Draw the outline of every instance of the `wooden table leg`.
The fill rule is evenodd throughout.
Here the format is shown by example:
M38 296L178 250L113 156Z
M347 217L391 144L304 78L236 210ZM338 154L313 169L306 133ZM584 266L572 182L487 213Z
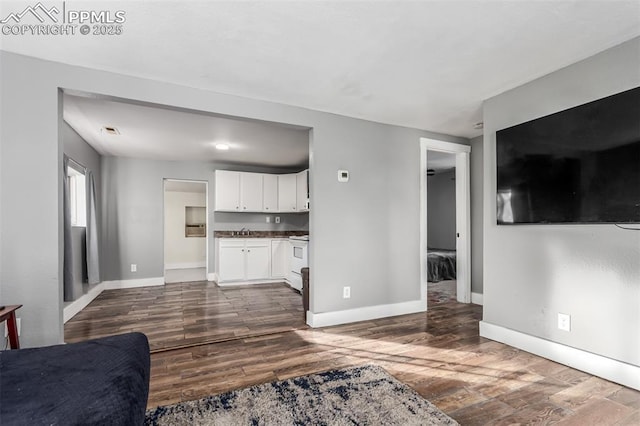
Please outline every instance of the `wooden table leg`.
M13 349L18 349L20 348L17 329L16 322L15 312L11 312L7 319L8 334L10 347Z

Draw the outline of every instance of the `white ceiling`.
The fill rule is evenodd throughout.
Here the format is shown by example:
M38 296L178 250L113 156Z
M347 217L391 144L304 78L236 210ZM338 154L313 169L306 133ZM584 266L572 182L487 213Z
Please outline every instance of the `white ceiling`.
M432 169L436 171L442 171L449 170L455 168L456 160L456 156L455 154L429 150L427 153L427 169Z
M262 122L218 117L208 114L109 100L93 97L84 97L65 94L63 98L63 118L70 126L102 155L132 157L160 160L180 160L215 161L232 164L242 164L290 168L308 168L309 148L309 130ZM119 135L111 135L102 130L105 126L117 128ZM229 145L229 151L218 151L214 145L222 143Z
M169 192L179 192L200 193L204 194L206 191L206 184L203 182L199 182L179 180L165 180L164 189Z
M67 8L95 10L123 10L126 14L123 34L116 36L1 36L2 49L41 58L253 98L262 99L386 123L408 126L459 136L474 137L482 133L472 125L481 120L481 102L488 98L640 35L640 0L472 1L303 1L261 1L67 2ZM0 19L25 8L26 2L3 2L0 6Z

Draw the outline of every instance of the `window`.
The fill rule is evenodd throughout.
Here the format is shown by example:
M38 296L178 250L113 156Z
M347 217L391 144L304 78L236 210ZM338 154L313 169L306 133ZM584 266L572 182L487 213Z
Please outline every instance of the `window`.
M69 178L69 195L70 201L71 223L72 226L82 227L86 227L86 186L84 173L70 166L69 165L67 171Z

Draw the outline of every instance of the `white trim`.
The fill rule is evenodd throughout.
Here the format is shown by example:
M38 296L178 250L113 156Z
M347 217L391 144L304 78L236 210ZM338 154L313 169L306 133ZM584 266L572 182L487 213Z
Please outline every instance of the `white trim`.
M471 303L479 305L483 305L483 293L479 293L473 292L471 294Z
M427 219L427 183L428 151L436 151L456 154L456 232L461 235L456 239L457 263L457 302L471 303L471 238L470 215L470 164L469 157L471 150L471 146L456 143L452 143L428 138L420 138L420 248L419 252L420 258L420 283L421 299L427 300L427 248L428 244L427 233L428 228Z
M132 288L152 286L161 286L165 284L164 277L152 277L154 278L133 279L125 280L121 280L107 281L103 282L105 290Z
M480 336L512 346L568 366L635 389L640 391L640 367L551 341L519 332L500 326L480 321Z
M173 263L169 263L165 265L165 270L184 269L201 268L205 268L206 266L206 260L201 260L203 261L193 262Z
M81 311L104 291L105 287L104 282L101 282L93 287L87 292L71 303L63 308L63 323L66 323L78 313Z
M427 308L426 299L391 304L371 306L364 307L339 311L319 313L307 312L307 324L313 328L330 326L368 320L415 313L421 312L425 312Z
M218 277L217 273L208 273L207 276L207 281L219 282L218 281Z
M224 287L228 286L249 285L264 284L283 283L285 279L261 279L259 280L232 281L222 282L216 281L219 287Z

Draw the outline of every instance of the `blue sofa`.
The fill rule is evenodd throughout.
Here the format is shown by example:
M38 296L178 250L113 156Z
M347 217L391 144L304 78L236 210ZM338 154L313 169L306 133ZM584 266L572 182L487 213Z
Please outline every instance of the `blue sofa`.
M149 390L150 364L149 344L146 336L140 333L129 333L84 342L46 347L0 351L0 425L143 425Z

